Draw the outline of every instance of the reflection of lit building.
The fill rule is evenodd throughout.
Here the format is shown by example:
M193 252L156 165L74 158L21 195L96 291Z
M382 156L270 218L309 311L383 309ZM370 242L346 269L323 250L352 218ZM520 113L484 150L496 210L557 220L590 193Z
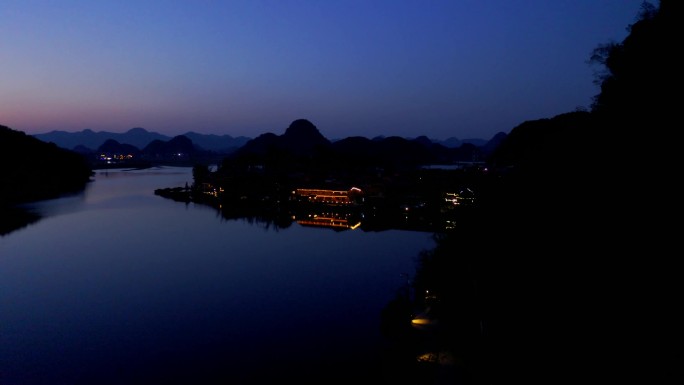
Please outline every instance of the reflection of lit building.
M304 201L311 203L319 203L333 205L349 205L355 203L356 197L362 194L361 190L355 187L354 187L347 191L343 190L311 189L304 188L296 189L293 193L295 200Z
M350 215L330 213L320 215L316 214L310 214L304 218L298 219L294 218L298 224L305 226L326 227L337 229L351 229L353 230L357 228L361 225L360 221L351 220Z

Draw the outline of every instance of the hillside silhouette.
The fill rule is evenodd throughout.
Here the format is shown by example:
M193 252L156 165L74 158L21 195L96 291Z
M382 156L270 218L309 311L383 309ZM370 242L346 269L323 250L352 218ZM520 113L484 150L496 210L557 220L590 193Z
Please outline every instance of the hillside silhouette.
M65 193L77 191L83 188L90 179L92 171L83 157L76 153L39 140L19 131L13 130L5 126L0 126L0 173L2 177L2 189L0 189L0 207L20 203L52 198Z
M4 235L18 228L25 226L38 220L39 216L14 207L18 204L47 199L55 198L62 195L81 191L91 179L92 171L87 161L77 153L44 142L20 132L0 125L0 235Z
M357 171L361 168L371 169L379 167L414 167L433 164L453 164L457 162L474 161L484 158L486 149L495 148L495 144L485 149L470 143L465 143L456 148L451 148L432 141L424 136L410 139L394 136L371 139L355 136L333 141L324 137L313 123L306 119L299 119L292 122L282 135L267 133L249 141L235 152L225 157L224 165L251 163L261 165L267 169L287 166L292 168L290 172L307 172L313 169L329 170L333 173L350 169ZM499 141L503 138L497 135L493 140Z
M662 0L657 7L645 2L622 42L599 45L589 61L606 67L597 78L601 88L590 111L573 111L550 118L524 122L514 128L487 160L493 176L480 185L478 214L462 220L468 224L437 238L438 246L421 256L413 288L420 306L431 307L442 321L437 345L460 356L458 371L465 378L462 383L615 383L625 381L647 383L675 383L679 355L674 345L679 327L675 313L680 279L671 250L675 250L673 229L661 217L674 208L673 189L675 98L682 58L672 44L682 17L681 2ZM405 371L406 376L417 373L422 375L437 373L414 363L414 371ZM401 297L388 306L387 313L407 305ZM413 331L394 332L395 336L410 341ZM419 295L430 291L430 298Z

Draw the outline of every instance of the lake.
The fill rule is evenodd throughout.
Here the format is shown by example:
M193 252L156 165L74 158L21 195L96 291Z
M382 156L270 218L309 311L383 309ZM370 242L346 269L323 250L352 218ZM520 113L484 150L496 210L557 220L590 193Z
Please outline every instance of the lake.
M285 228L255 219L228 219L212 207L169 200L153 194L156 188L184 186L192 183L192 168L161 167L142 170L99 170L82 194L26 205L44 218L0 237L0 385L68 384L200 384L325 383L343 381L381 382L386 364L383 354L385 342L379 326L381 312L414 273L419 252L434 247L432 233L402 230L365 231L361 228L340 230L294 224Z

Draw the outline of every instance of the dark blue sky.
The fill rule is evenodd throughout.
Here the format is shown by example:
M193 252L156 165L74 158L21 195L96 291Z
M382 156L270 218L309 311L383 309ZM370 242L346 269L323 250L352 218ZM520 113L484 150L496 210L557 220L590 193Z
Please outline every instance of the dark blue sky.
M150 1L57 1L3 0L0 4L0 124L32 134L58 130L75 131L86 130L122 132L136 126L173 136L190 131L253 137L266 132L281 134L294 119L307 118L327 137L394 135L409 137L424 135L437 139L490 138L498 132L508 132L522 121L549 117L589 105L598 88L593 82L595 68L586 62L596 45L624 39L640 8L642 0L398 0Z

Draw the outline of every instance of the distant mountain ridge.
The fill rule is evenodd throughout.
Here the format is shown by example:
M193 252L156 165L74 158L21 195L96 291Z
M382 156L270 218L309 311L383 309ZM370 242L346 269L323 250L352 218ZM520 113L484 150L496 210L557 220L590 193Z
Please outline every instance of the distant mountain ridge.
M135 127L123 133L119 133L87 129L77 132L71 132L56 130L45 133L31 135L45 142L51 142L60 147L80 152L95 151L108 140L112 139L122 144L130 144L140 149L144 148L155 140L168 141L174 137L150 131L140 127ZM202 134L190 131L182 135L190 139L194 145L204 150L220 153L231 153L244 145L253 138L242 136L234 137L230 135ZM478 146L486 146L490 139L471 138L467 139L459 139L455 137L451 137L445 140L429 139L433 143L450 148L457 148L464 144L472 144ZM385 138L381 136L372 138L372 140L381 140ZM344 138L329 140L333 142L344 139ZM427 137L422 136L415 139ZM411 140L414 138L406 138Z
M120 143L132 145L140 149L142 149L154 141L170 141L173 137L145 130L144 128L137 127L131 129L124 133L118 133L102 131L97 132L87 129L78 132L52 131L47 133L31 135L45 142L51 142L60 147L72 150L79 148L79 152L83 152L84 147L94 151L104 144L108 140L112 139ZM194 145L204 150L222 153L230 153L245 144L250 138L242 136L235 137L228 135L201 134L193 132L182 134L192 141Z
M305 119L297 119L285 130L284 134L265 133L249 141L230 156L234 159L260 159L264 161L277 159L276 163L283 163L288 160L313 161L322 164L333 159L344 159L347 164L371 165L444 164L451 164L458 162L482 161L507 135L502 132L479 146L472 143L462 143L457 147L448 147L425 136L409 139L396 136L368 138L359 136L354 136L332 141L325 138L311 122Z

